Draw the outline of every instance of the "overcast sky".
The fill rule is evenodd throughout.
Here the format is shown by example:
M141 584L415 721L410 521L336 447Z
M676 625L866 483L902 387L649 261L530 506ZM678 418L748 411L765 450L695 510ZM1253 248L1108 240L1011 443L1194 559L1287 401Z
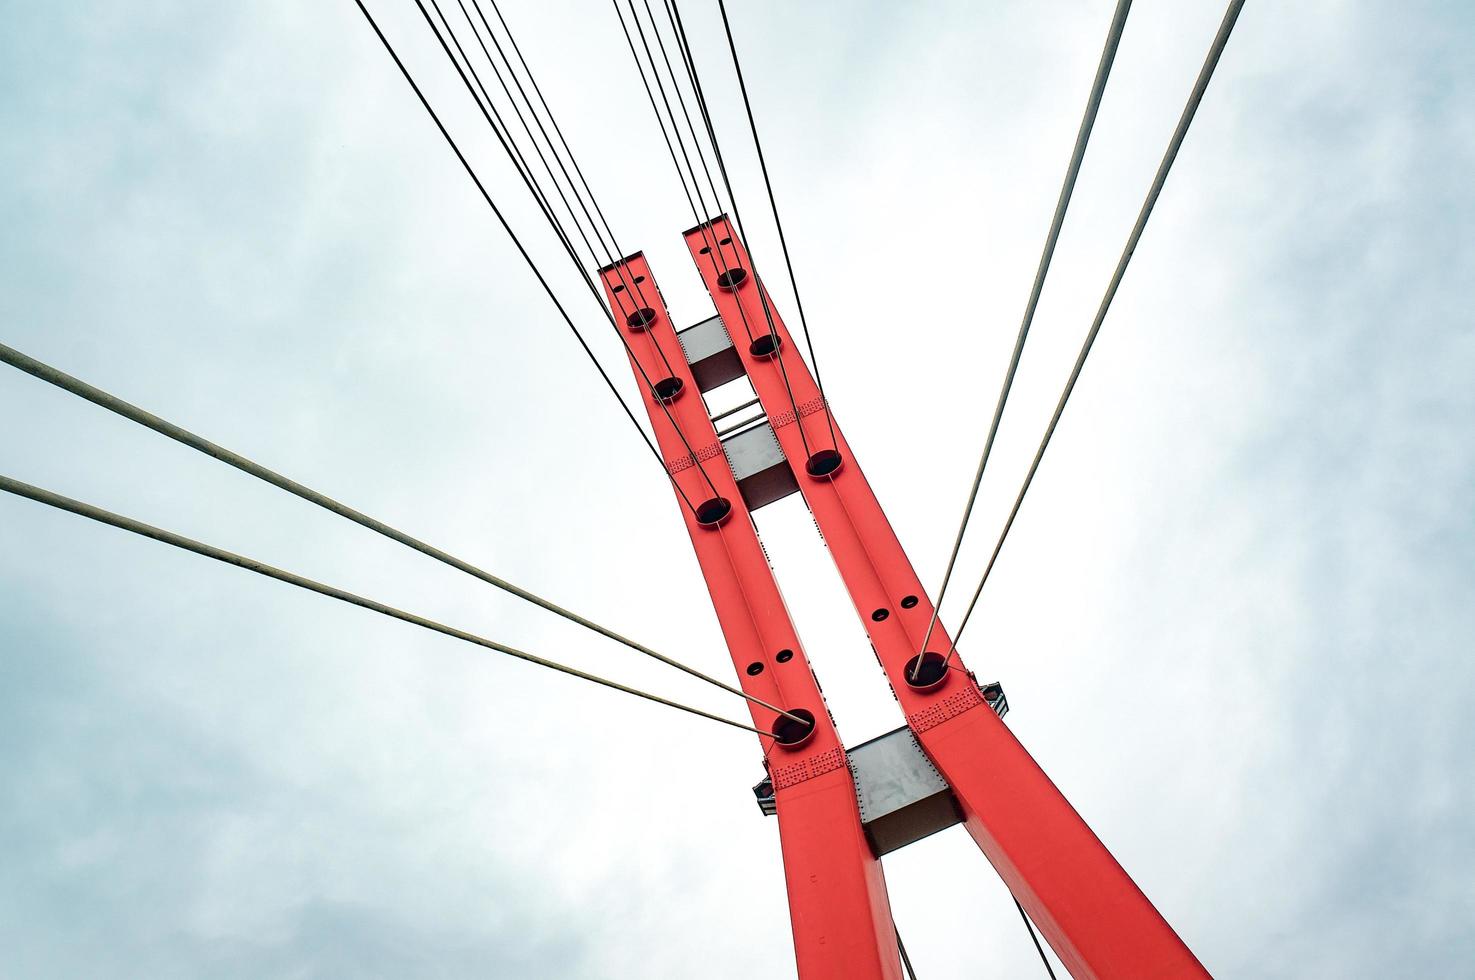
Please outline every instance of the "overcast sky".
M963 645L971 666L1008 690L1011 726L1210 970L1223 977L1463 977L1475 970L1475 665L1475 244L1475 16L1467 3L1250 2ZM755 739L7 496L0 500L0 976L22 978L738 978L793 975L777 830L748 791L762 773ZM724 678L732 667L666 482L349 0L154 3L0 3L0 339ZM828 394L867 475L929 588L939 581L1111 13L1112 3L730 3ZM734 717L742 704L9 368L0 369L0 471ZM1223 11L1218 0L1137 0L944 617L956 622L1042 430ZM677 322L712 314L679 232L692 224L608 4L505 0L504 8L626 251L644 249ZM1005 888L961 828L886 858L891 906L924 980L1041 974ZM803 503L794 497L758 513L759 527L845 739L853 745L903 723ZM628 396L636 390L616 347L406 1L372 4ZM759 258L778 256L713 2L681 4Z

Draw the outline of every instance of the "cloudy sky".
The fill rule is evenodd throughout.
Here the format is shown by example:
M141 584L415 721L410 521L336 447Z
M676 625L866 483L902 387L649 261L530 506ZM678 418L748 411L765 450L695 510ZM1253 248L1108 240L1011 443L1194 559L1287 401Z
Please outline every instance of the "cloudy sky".
M1475 719L1475 245L1475 15L1460 1L1249 3L966 640L969 664L1008 689L1012 727L1213 973L1228 977L1466 977L1475 967ZM715 978L793 975L776 826L751 803L761 757L751 738L16 499L0 499L0 976L20 978ZM11 3L0 43L0 339L715 674L732 668L664 479L349 1ZM730 4L824 375L839 419L925 581L939 581L1113 6L1111 2ZM8 368L0 369L0 471L735 717L742 704ZM961 583L978 575L1222 14L1218 0L1137 0L962 561ZM644 249L678 322L712 313L678 233L692 224L609 6L593 0L503 4L626 250ZM957 828L886 858L897 923L925 980L1040 974L1006 890ZM803 504L791 497L757 519L844 737L853 745L902 723ZM372 5L628 395L635 393L618 351L405 0ZM682 3L759 256L777 254L712 2Z

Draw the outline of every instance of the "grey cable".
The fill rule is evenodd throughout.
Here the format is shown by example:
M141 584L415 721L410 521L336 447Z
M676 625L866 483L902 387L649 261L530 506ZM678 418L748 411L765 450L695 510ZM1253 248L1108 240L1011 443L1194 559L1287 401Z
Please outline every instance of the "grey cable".
M945 594L950 582L1006 405L1058 240L1131 5L1131 0L1118 0L1065 176L1029 297L966 504L914 668L913 680L921 670L925 652L936 625Z
M497 642L274 567L61 495L0 475L0 490L127 531L335 599L572 676L769 738L773 736L756 728L525 652Z
M364 527L643 654L791 719L803 721L786 711L607 628L293 480L25 354L0 343L0 360L26 373L121 416Z
M961 623L953 644L944 660L944 665L950 660L957 641L968 623L1039 466L1132 257L1224 49L1245 0L1231 0L1139 214L1051 419Z

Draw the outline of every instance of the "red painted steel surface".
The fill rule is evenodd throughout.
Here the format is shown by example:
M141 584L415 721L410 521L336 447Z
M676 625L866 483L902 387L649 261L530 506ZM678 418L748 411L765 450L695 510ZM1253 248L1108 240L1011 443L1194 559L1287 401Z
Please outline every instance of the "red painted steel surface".
M959 656L937 686L919 691L906 683L907 666L918 650L933 610L929 599L837 425L833 441L826 408L813 379L770 299L766 313L751 273L733 291L722 287L736 267L752 273L745 249L725 217L686 233L685 239L826 542L911 728L962 804L968 830L1075 978L1168 978L1208 976L1203 967L984 700ZM839 470L818 479L804 472L809 455L836 448L844 458ZM770 333L769 320L779 340L778 357L762 358L751 351L749 338L759 341ZM940 621L932 632L930 650L946 654L951 641Z
M695 506L718 495L731 503L731 515L717 527L704 526L677 496L740 682L746 693L789 710L804 708L816 717L814 732L804 743L790 748L763 738L765 761L773 781L799 976L804 980L902 980L899 956L881 867L864 838L853 783L842 746L681 347L642 254L601 273L606 295L633 353L632 365L668 471ZM650 388L670 376L682 381L682 391L666 405L670 419ZM770 731L779 715L748 702L755 726ZM626 318L642 307L654 312L645 329L629 329ZM793 657L779 663L777 653L792 650Z

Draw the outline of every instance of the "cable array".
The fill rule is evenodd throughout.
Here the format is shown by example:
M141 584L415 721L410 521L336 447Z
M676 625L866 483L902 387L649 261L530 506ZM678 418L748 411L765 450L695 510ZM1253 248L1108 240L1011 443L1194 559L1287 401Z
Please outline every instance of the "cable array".
M228 564L316 593L543 667L695 715L771 738L771 733L596 675L497 642L269 565L20 481L0 474L0 490Z
M718 2L731 58L745 110L784 258L803 334L821 399L828 407L818 361L815 353L776 200L761 143L724 0ZM832 417L827 407L826 418L829 423L833 445L835 441ZM670 1L680 27L679 8L674 0ZM689 49L683 26L681 33L684 45ZM744 241L751 243L744 234Z
M584 617L304 485L224 447L10 347L0 343L0 361L228 465L368 529L629 648L779 714L802 721L786 711Z
M717 282L736 282L723 247L728 240L715 241L715 223L703 215L706 205L697 170L686 150L686 144L648 37L633 0L626 1L634 25L666 114L662 115L645 75L645 67L635 46L617 0L612 0L652 108L664 137L666 133L666 118L670 119L670 130L675 139L674 147L669 136L666 140L673 164L684 189L688 173L696 198L687 195L704 246L700 253L706 254ZM667 17L687 74L690 87L726 188L738 230L748 246L752 278L762 306L786 393L796 417L800 414L783 359L784 353L778 339L767 295L757 271L757 264L742 228L740 215L696 73L674 9L667 5ZM721 196L709 165L658 22L648 0L642 0L650 26L650 36L654 37L670 82L670 89L685 121L691 144L709 188L715 212L722 212ZM739 300L736 304L743 331L750 345L756 340L746 312ZM801 423L798 429L806 455L810 454L807 436ZM677 159L678 150L686 168Z
M1117 264L1052 416L1013 504L944 662L949 662L958 642L971 617L1057 426L1134 253L1234 27L1245 0L1231 0L1204 62Z
M1131 5L1131 0L1118 0L1082 118L1022 320L1020 325L964 511L958 527L941 585L918 654L913 679L917 677L953 572L1019 364L1025 342L1033 320L1083 160Z

